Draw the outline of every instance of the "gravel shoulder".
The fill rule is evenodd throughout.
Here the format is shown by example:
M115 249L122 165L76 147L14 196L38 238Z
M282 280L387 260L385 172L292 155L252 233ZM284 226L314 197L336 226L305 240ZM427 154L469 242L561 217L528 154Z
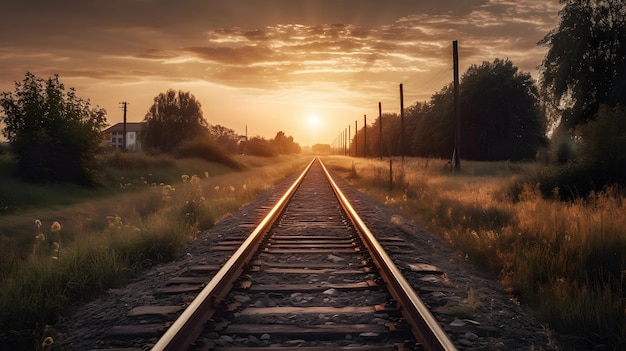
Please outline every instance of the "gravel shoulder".
M458 327L462 334L455 337L458 349L475 350L560 350L558 336L540 323L522 306L509 296L498 283L486 277L473 265L426 231L379 202L349 186L345 181L334 177L373 233L392 233L413 244L413 250L392 257L412 285L420 287L420 297L433 309L435 317L453 334ZM165 281L181 274L189 267L198 263L214 240L226 236L242 236L249 231L252 223L257 223L265 207L287 188L293 178L290 178L260 196L253 202L219 222L211 229L200 234L197 239L188 244L178 260L153 267L124 287L109 290L106 294L91 302L74 306L67 316L55 326L55 344L63 350L87 350L102 349L110 347L106 342L106 333L112 326L123 324L131 308L148 304L154 300L153 291ZM412 269L418 264L427 264L436 267L437 274L416 273ZM188 298L180 298L179 304L184 305L190 302ZM468 332L466 328L475 326L476 332ZM214 262L227 259L213 257Z

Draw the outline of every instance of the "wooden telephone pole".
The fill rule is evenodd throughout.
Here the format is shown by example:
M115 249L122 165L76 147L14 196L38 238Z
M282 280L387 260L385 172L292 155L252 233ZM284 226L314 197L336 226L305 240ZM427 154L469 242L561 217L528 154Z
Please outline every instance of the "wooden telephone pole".
M403 84L400 84L400 108L401 130L400 138L401 144L401 159L403 163L404 161L405 148L404 133L404 111Z
M381 102L378 103L379 115L379 132L380 138L379 143L380 141L379 148L379 152L380 160L382 160L383 156L383 137L382 118L382 111Z
M453 43L453 49L454 93L454 101L455 123L455 145L453 157L454 167L455 171L461 171L460 158L460 144L461 132L460 99L459 76L458 51L458 44L456 40Z
M363 143L364 149L364 158L367 158L367 119L365 114L364 116L364 139Z
M121 102L118 104L122 105L123 113L123 132L122 149L125 153L127 150L127 107L128 103L124 101L125 102Z

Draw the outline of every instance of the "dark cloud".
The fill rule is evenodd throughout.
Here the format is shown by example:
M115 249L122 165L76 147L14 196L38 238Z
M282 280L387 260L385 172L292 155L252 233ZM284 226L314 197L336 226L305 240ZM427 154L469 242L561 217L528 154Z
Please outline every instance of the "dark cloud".
M156 80L166 82L204 81L238 88L277 89L313 85L328 87L337 83L343 89L350 89L354 95L379 93L405 79L426 89L420 96L428 96L450 80L452 40L459 40L462 68L497 58L508 58L525 71L535 71L546 50L535 45L556 24L559 0L445 0L427 1L405 0L181 0L124 0L90 1L78 0L32 1L26 0L3 3L4 16L0 24L0 78L4 86L22 78L26 70L48 74L60 73L64 76L90 79L97 82L130 82Z

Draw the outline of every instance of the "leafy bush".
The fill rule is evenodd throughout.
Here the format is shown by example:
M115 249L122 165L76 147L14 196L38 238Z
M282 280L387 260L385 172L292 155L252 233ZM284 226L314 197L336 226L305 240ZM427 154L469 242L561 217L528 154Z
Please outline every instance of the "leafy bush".
M619 105L614 107L601 106L594 119L579 128L578 130L582 138L581 153L581 163L597 169L599 178L595 181L599 184L605 185L616 182L626 184L626 107Z
M34 182L50 182L94 183L98 180L100 166L95 156L101 151L102 130L106 125L105 110L98 107L91 109L90 102L79 98L73 88L66 92L64 85L59 80L58 75L44 80L36 77L28 71L23 82L15 84L15 95L9 92L1 93L0 104L4 111L2 121L6 124L2 134L8 139L17 162L17 171L22 178Z
M269 157L276 156L278 153L275 147L267 140L263 138L259 137L254 137L246 142L245 146L246 154L257 156L265 157Z

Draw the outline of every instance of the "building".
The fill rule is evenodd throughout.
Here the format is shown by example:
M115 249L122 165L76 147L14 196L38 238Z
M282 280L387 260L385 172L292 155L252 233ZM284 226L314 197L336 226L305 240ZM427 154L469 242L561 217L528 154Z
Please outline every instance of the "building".
M141 142L141 134L145 128L146 122L126 122L126 151L142 151ZM124 150L124 140L123 136L124 132L124 123L118 123L106 129L105 130L105 143L108 149L117 149Z

